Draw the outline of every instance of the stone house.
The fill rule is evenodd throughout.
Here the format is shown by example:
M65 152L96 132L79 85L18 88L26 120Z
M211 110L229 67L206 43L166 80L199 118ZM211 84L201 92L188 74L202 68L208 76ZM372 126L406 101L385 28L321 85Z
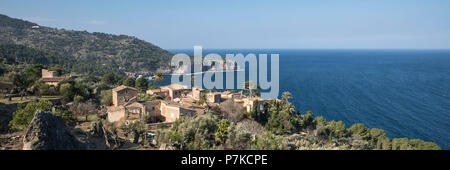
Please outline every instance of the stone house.
M197 101L200 100L200 96L206 91L204 89L197 87L193 87L192 90L192 98Z
M247 112L250 112L253 107L254 101L258 101L260 106L259 107L260 111L263 111L264 109L264 100L262 98L258 97L246 97L248 98L244 98L241 100L242 106L243 104L244 110L245 108Z
M161 87L161 90L167 90L168 92L168 98L169 96L170 100L174 100L174 99L183 97L192 90L190 89L188 89L187 86L179 84L172 84L170 85Z
M138 119L143 116L146 115L147 115L147 113L145 105L142 103L136 102L134 102L130 104L125 106L125 108L127 119Z
M242 97L241 93L238 93L229 91L225 91L221 93L222 100L223 99L229 99L233 100L237 99L241 99Z
M157 95L162 97L165 98L169 96L169 92L168 90L156 89L150 89L152 90L148 90L147 89L146 94L153 95Z
M55 86L59 85L57 84L65 80L71 79L74 77L70 76L61 76L55 71L50 71L46 69L42 69L42 76L40 80L44 81L46 84L54 86Z
M113 105L116 106L116 107L125 105L125 103L129 103L133 98L136 98L138 91L137 89L130 87L122 85L112 89Z
M153 122L157 122L161 121L162 118L160 110L160 101L156 100L157 101L137 102L128 103L123 106L112 106L107 108L108 112L108 121L111 122L140 119L144 116L149 116L149 121Z
M160 105L161 101L157 100L154 101L138 102L137 99L138 90L134 88L122 85L112 90L113 94L113 106L107 107L108 117L108 121L113 122L138 119L144 116L149 116L150 122L156 122L162 120Z
M187 108L182 106L177 103L165 101L161 101L161 108L160 106L161 111L161 115L164 119L164 122L174 122L182 116L188 116L190 117L195 115L195 110Z
M111 107L107 107L107 119L109 122L113 122L124 121L126 118L126 111L125 106L109 106Z
M58 72L54 71L51 71L46 69L42 69L42 78L48 78L59 77L59 76Z
M217 92L211 92L206 94L206 98L208 103L220 103L221 101L221 93Z

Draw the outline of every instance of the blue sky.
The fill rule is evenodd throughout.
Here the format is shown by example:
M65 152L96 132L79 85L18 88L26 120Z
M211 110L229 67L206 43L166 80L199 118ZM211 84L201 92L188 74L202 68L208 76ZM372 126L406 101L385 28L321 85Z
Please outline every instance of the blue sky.
M182 49L191 48L195 45L201 45L205 48L304 48L308 49L325 48L403 48L429 48L450 49L450 1L446 0L332 0L284 1L248 0L244 1L232 0L223 1L199 0L161 0L157 1L145 0L131 0L127 1L115 0L74 0L70 1L52 0L0 0L0 13L11 17L25 19L46 26L69 29L130 35L140 38L167 49Z

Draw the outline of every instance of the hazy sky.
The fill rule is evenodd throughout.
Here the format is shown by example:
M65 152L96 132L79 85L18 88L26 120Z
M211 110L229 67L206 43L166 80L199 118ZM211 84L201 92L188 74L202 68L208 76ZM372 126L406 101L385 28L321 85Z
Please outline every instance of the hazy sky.
M0 13L11 17L25 19L46 26L69 29L131 35L145 40L166 49L182 49L191 48L195 45L201 45L205 48L450 48L450 0L320 0L296 1L232 0L223 1L209 0L161 0L157 1L141 0L95 0L37 0L0 0Z

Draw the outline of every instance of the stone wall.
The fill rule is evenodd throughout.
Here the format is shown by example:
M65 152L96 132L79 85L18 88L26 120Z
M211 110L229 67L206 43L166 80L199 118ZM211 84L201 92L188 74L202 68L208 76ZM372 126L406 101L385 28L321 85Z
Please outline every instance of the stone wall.
M196 87L193 87L192 90L192 95L193 99L198 101L199 100L202 93L204 93L204 90Z
M173 122L177 120L180 116L180 108L178 107L169 105L163 102L161 104L161 117L162 115L165 119L165 122Z
M113 105L117 107L117 106L121 106L128 102L130 99L136 96L137 96L137 91L130 89L125 89L118 91L114 91L112 92L113 98Z
M108 110L108 114L107 118L109 122L114 122L118 121L125 120L126 113L125 112L125 108L123 106L119 107L116 107L112 106L114 107L109 107Z
M46 69L42 69L42 78L50 78L57 77L60 75L55 71L50 71Z

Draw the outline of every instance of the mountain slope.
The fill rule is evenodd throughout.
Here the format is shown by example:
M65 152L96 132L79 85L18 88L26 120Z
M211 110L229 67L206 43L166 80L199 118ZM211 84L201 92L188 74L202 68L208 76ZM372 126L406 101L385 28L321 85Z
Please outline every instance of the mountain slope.
M71 71L82 73L95 73L111 71L130 71L134 72L143 71L155 71L160 68L167 68L171 57L173 54L152 44L134 37L123 35L114 35L102 33L91 33L84 31L77 31L51 28L38 25L30 22L12 18L0 14L0 45L10 44L21 45L60 56L62 58L73 58L75 62L69 65Z

